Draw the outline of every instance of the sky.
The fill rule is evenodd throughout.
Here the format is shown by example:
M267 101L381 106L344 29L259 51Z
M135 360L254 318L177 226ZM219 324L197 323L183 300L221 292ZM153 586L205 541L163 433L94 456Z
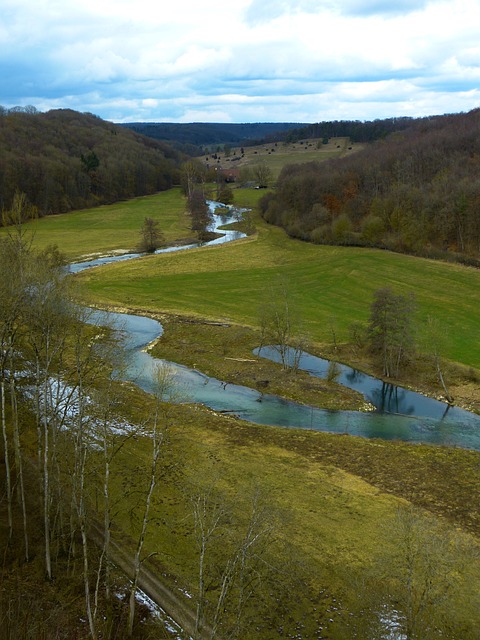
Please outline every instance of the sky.
M468 111L480 105L480 0L162 0L2 0L0 15L0 105L8 107L32 105L42 112L62 107L90 113L112 122L317 122L329 120L366 120L404 116L416 117Z

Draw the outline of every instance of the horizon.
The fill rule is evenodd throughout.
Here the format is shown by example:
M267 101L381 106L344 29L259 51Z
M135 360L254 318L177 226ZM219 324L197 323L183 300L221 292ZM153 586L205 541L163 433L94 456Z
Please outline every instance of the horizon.
M323 122L338 120L369 121L394 117L423 117L468 111L480 105L480 48L478 44L480 0L400 0L394 5L384 0L241 0L233 4L207 0L200 5L192 0L177 0L174 6L159 6L151 0L105 0L100 4L89 0L46 0L40 5L32 0L4 0L0 41L1 104L7 107L34 105L41 111L62 107L97 114L100 118L120 124L128 122L188 123Z

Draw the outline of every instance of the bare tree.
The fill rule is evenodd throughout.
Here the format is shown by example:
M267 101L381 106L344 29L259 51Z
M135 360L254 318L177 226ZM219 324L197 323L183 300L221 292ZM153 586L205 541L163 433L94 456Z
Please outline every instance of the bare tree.
M189 160L182 165L181 170L181 180L183 192L187 196L187 200L191 198L193 193L199 184L203 184L205 180L205 169L201 163L195 160Z
M395 612L395 623L400 636L411 640L424 640L442 637L458 637L454 634L449 636L449 629L455 626L450 613L467 569L473 558L473 550L462 542L461 537L441 525L436 525L417 509L411 506L402 506L398 510L394 520L388 528L388 534L393 545L393 555L388 556L388 566L382 565L385 572L383 578L387 593L387 607L385 611ZM462 633L462 637L470 637L467 625Z
M445 372L441 355L441 352L447 338L445 330L440 324L436 318L430 316L427 318L426 329L426 346L428 354L432 357L435 370L439 382L443 390L446 401L452 404L454 400L448 388L445 376Z
M135 599L139 575L142 562L141 556L150 518L150 511L153 494L157 483L158 475L158 467L162 446L166 440L166 433L160 429L160 413L161 394L156 393L155 406L152 417L151 431L150 435L152 446L148 485L143 506L143 512L136 549L134 554L132 583L129 600L128 634L132 637L134 624L135 606ZM162 380L162 375L159 370L158 377Z
M284 282L280 282L270 287L264 297L264 302L260 309L261 348L267 345L271 346L278 354L283 368L297 371L300 359L305 347L305 339L301 332L301 328L292 298Z
M272 179L272 172L269 166L263 161L253 167L254 175L259 187L264 188L268 187Z
M382 365L383 373L386 377L395 377L399 375L400 370L414 350L414 330L413 317L416 305L412 294L408 295L396 294L389 288L376 290L371 307L369 326L369 342L371 352L378 357Z
M160 230L158 221L157 221L150 217L145 217L143 225L140 232L140 237L139 250L145 252L153 252L159 248L164 241L164 236Z
M247 509L248 516L244 522L239 523L215 486L211 486L191 495L195 537L198 555L198 589L194 640L205 637L213 640L218 637L237 638L242 633L247 603L256 595L262 579L262 565L264 552L274 527L271 514L258 491L255 492Z

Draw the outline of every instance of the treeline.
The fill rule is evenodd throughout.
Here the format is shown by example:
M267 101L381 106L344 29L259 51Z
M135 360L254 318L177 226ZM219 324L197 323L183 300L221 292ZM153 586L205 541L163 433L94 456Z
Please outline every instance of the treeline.
M75 209L89 207L164 190L179 182L179 165L183 158L167 144L147 138L90 114L84 114L70 110L53 110L46 113L39 112L34 109L0 109L0 209L10 210L15 193L24 193L40 215L64 212Z
M233 144L246 146L250 142L263 139L267 136L274 136L292 129L297 129L302 123L128 123L124 126L146 136L167 142L176 148L193 156L202 154L204 147L211 147L216 145Z
M295 142L307 138L321 139L325 138L344 137L350 138L352 142L372 142L381 139L394 132L401 131L412 126L412 124L424 121L430 121L437 116L419 119L414 119L410 117L395 117L384 119L376 119L372 121L347 120L333 121L327 121L311 124L288 132L284 137L285 141L290 142Z
M30 248L31 241L16 223L0 244L0 450L0 511L2 522L0 537L3 561L0 601L0 624L4 638L151 638L144 611L139 611L136 595L149 512L165 449L167 421L163 413L160 427L160 402L158 397L150 403L151 419L144 413L137 415L138 422L132 423L123 417L126 403L121 387L110 378L111 368L122 366L113 333L92 326L91 311L77 306L72 281L65 277L62 257L54 247L39 253ZM138 522L139 538L131 540L131 586L112 564L112 537L122 509L128 509L131 520ZM146 436L146 454L133 468L123 447L132 439ZM19 197L15 197L14 213L19 211ZM115 487L124 482L120 498ZM124 504L134 495L134 507Z
M480 109L464 114L449 115L416 121L405 131L393 134L348 157L325 162L286 166L280 174L275 192L264 196L260 205L262 215L269 222L284 227L291 236L318 243L349 244L379 247L422 255L448 257L475 262L480 253L480 183L479 179L480 159Z

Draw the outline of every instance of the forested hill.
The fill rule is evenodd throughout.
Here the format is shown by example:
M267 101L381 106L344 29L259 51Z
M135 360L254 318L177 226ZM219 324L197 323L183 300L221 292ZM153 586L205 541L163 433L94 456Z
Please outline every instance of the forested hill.
M163 140L193 155L201 153L201 149L207 146L230 144L246 146L250 142L259 140L306 126L302 123L270 123L130 123L123 125L139 133L159 140Z
M279 177L276 190L261 200L261 213L267 221L284 227L291 236L319 243L350 244L380 247L423 255L460 258L471 257L477 264L480 253L480 108L465 114L456 114L413 121L412 126L365 147L362 151L341 159L285 167Z
M348 120L324 121L308 125L298 128L292 130L283 135L283 139L288 142L295 142L307 138L321 138L344 137L350 138L351 142L372 142L381 139L394 132L397 132L408 128L423 121L431 121L439 116L433 116L433 117L421 119L414 119L410 117L395 117L383 119L378 119L370 121Z
M45 113L0 109L0 207L5 210L9 209L16 191L25 193L31 204L36 206L40 215L62 212L156 192L170 187L179 181L180 154L165 143L147 138L127 129L103 120L91 114L83 114L70 110L53 110Z

